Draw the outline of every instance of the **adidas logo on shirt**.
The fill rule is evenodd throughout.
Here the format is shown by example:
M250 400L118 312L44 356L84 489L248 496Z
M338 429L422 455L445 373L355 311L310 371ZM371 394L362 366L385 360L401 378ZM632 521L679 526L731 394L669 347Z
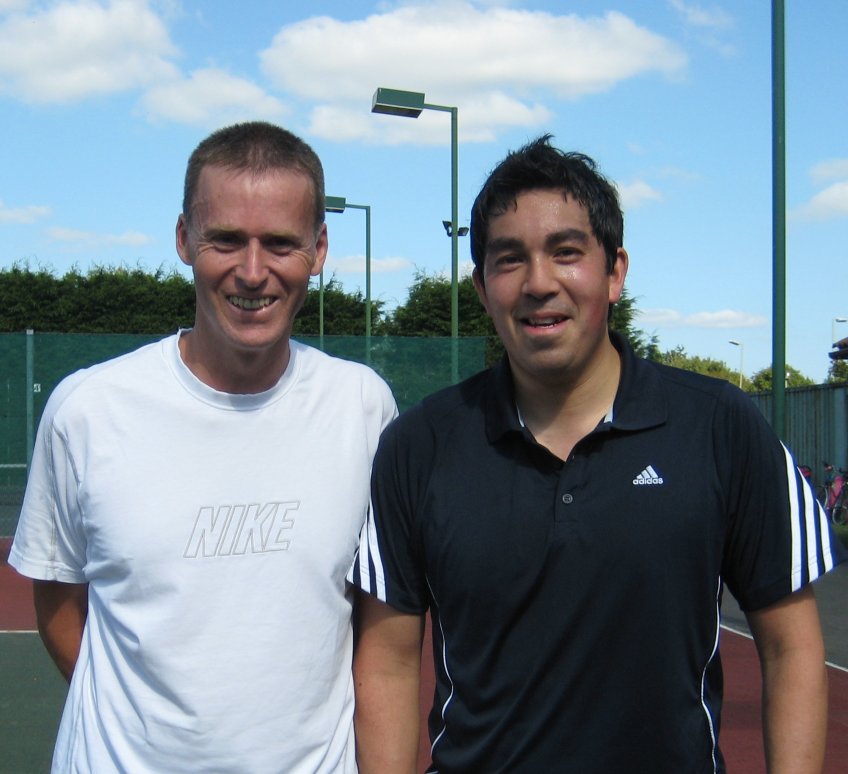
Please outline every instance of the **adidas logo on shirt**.
M657 473L653 467L649 465L635 478L634 478L632 483L637 486L648 485L662 485L664 482L662 477Z

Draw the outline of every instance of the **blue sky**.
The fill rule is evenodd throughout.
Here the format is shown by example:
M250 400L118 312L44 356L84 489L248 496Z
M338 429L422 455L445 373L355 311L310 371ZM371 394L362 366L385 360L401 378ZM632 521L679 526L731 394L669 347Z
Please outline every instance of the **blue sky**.
M690 354L718 358L749 375L770 363L772 303L771 104L771 3L694 0L359 2L274 3L173 0L67 0L63 2L0 1L0 266L25 261L63 273L73 266L121 265L182 270L173 247L185 162L193 147L213 129L236 120L263 118L286 125L313 145L324 161L328 193L372 208L372 294L390 307L403 301L415 271L449 272L451 248L440 221L450 218L449 115L427 110L416 120L370 114L371 97L378 86L426 92L427 102L459 107L459 222L464 225L479 185L505 153L548 131L560 147L589 153L619 188L625 209L625 244L632 260L627 285L638 304L640 328L659 337L661 349L683 346ZM787 154L787 361L818 381L825 377L832 334L848 336L848 300L846 232L848 228L848 100L846 96L848 5L844 0L786 1ZM333 273L348 290L364 289L364 213L329 214L330 252L325 277ZM460 239L460 264L470 265L467 239Z

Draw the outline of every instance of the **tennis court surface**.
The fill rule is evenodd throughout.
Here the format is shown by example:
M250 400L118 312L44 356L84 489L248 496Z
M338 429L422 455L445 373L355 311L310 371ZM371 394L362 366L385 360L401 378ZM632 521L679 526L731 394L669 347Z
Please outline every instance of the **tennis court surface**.
M9 542L0 542L0 715L0 774L43 774L49 771L52 748L65 694L65 685L46 653L35 632L30 583L5 563ZM759 666L754 645L732 613L731 629L722 629L721 649L725 675L725 701L722 720L721 744L730 774L765 774L761 739ZM848 660L841 655L848 652L848 569L843 566L817 590L821 608L829 661L829 720L827 752L824 774L844 774L848 757ZM421 690L422 718L426 718L433 689L433 676L428 629ZM422 721L421 772L429 761L426 727Z

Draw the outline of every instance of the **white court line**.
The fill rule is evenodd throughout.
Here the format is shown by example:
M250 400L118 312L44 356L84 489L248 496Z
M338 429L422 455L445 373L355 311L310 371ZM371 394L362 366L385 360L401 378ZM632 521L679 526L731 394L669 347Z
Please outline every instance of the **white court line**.
M753 638L751 634L745 631L723 624L721 624L720 627L733 633L747 638L753 641ZM848 668L832 662L825 661L826 666L848 674Z
M0 630L0 635L5 634L38 634L37 630Z

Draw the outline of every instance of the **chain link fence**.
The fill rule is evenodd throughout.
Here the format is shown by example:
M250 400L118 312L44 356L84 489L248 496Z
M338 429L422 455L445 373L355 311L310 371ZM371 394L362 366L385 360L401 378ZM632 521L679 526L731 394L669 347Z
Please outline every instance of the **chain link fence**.
M4 364L0 381L0 537L13 535L20 510L37 425L49 395L62 378L77 370L133 350L163 337L155 335L27 333L0 334L0 361ZM339 357L369 364L389 383L402 412L428 394L452 383L454 371L461 380L485 368L486 337L467 337L454 341L449 338L322 336L300 336L296 339Z

